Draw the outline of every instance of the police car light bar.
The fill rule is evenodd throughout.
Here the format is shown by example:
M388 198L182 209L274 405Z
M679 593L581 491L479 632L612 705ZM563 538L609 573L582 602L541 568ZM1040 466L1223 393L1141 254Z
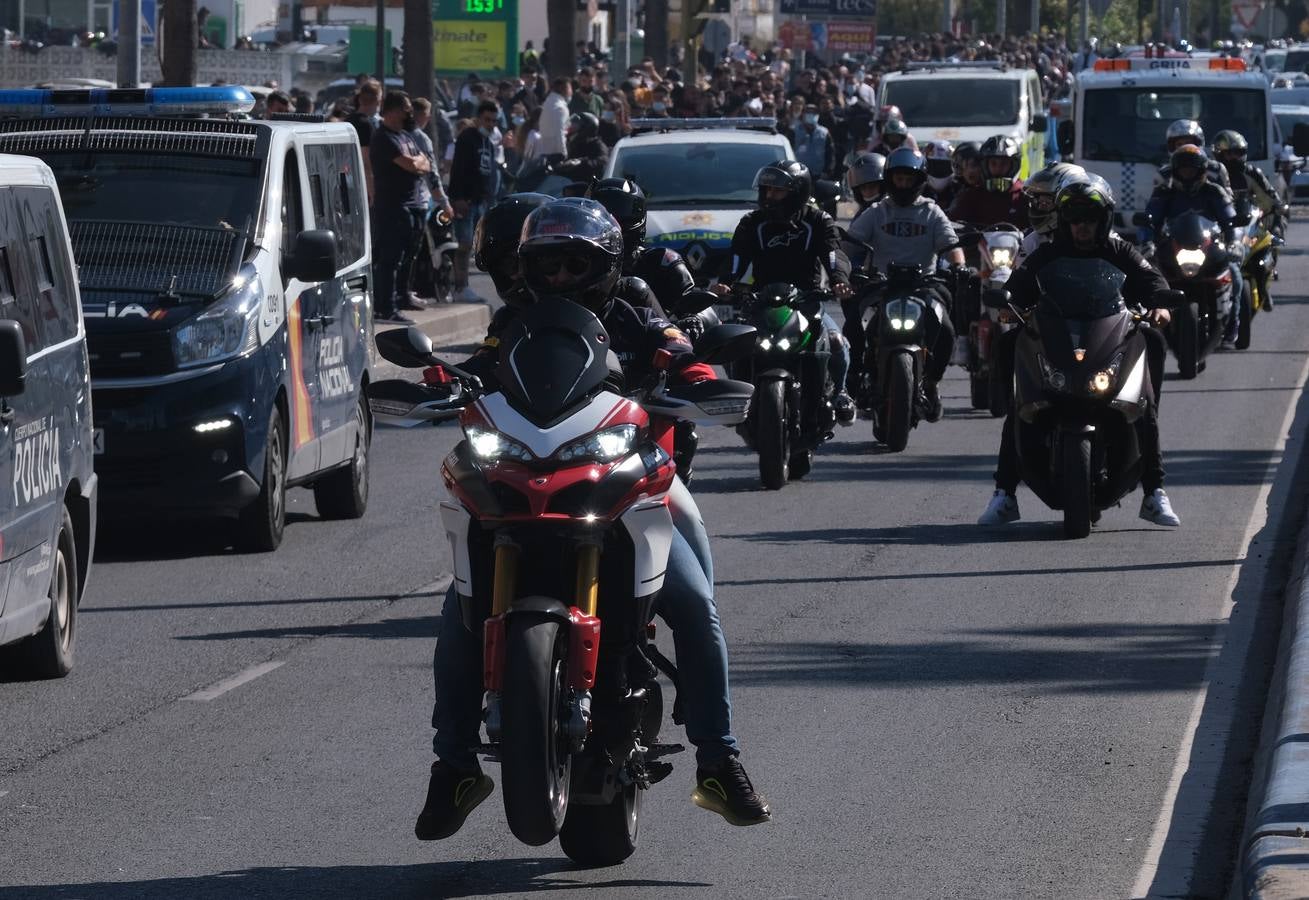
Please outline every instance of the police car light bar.
M35 89L0 90L0 117L42 117L75 115L176 116L205 114L216 115L245 114L254 108L254 97L242 86L222 86L218 87L168 87L133 89L89 89L81 90Z
M981 61L941 60L943 61L911 62L906 63L901 67L900 72L931 71L949 69L982 69L1000 71L1006 71L1008 67L1004 61Z
M777 123L774 117L728 117L726 118L635 118L631 120L631 125L634 130L651 130L666 131L704 129L726 129L735 128L775 130Z
M1118 71L1169 70L1181 69L1195 71L1207 71L1245 72L1247 69L1244 61L1238 58L1214 57L1208 59L1181 57L1172 58L1162 57L1134 57L1096 60L1094 70L1098 72Z

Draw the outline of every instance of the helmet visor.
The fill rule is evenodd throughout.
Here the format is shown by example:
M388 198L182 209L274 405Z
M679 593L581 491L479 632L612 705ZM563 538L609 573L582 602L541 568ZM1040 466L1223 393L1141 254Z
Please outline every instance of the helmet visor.
M786 173L770 166L760 170L756 176L753 187L757 190L763 188L774 188L793 192L795 188L792 177Z
M1096 223L1100 222L1106 214L1106 210L1096 204L1083 202L1075 202L1064 205L1059 212L1060 220L1070 225Z

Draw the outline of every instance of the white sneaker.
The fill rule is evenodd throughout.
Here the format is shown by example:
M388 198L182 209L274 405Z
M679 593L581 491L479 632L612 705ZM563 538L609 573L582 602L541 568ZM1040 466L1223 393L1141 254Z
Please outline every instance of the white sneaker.
M1157 525L1175 527L1180 526L1180 519L1173 510L1168 497L1163 489L1157 489L1150 493L1145 495L1140 508L1140 518Z
M969 352L968 339L963 336L956 337L950 361L952 365L966 367L969 362Z
M978 524L985 526L1007 524L1017 521L1021 518L1016 497L1008 494L1003 489L996 489L984 513L977 520Z
M482 303L487 301L478 294L470 286L466 286L458 292L455 298L458 302L473 303Z

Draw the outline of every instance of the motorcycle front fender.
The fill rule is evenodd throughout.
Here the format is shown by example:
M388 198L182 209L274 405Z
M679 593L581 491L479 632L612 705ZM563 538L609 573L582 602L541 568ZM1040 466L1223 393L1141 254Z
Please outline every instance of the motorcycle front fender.
M634 563L634 597L645 597L655 593L662 588L668 564L674 528L671 515L664 497L642 500L629 508L620 518L632 541Z
M471 516L463 506L452 500L443 500L440 504L440 517L450 543L454 563L453 586L458 594L464 596L473 596L468 538Z

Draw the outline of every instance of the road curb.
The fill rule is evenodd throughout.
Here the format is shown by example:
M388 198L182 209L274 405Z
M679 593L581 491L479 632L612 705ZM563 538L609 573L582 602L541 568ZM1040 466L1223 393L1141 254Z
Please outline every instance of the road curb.
M1259 753L1264 769L1262 790L1251 804L1241 862L1242 895L1253 900L1284 900L1309 897L1309 531L1301 521L1296 553L1286 589L1282 631L1271 681L1265 717L1276 715L1275 724L1266 721Z

